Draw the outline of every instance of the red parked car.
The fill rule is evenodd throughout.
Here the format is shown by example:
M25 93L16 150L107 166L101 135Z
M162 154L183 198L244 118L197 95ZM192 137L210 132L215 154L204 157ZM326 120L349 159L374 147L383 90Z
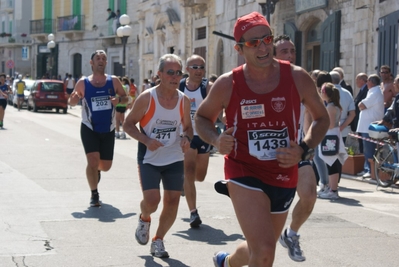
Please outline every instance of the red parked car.
M55 80L49 80L44 79L40 80L36 80L32 87L31 92L29 96L27 105L29 110L36 112L40 109L51 110L55 108L57 113L62 109L64 114L68 113L67 112L68 104L68 100L66 92L66 88L63 81Z

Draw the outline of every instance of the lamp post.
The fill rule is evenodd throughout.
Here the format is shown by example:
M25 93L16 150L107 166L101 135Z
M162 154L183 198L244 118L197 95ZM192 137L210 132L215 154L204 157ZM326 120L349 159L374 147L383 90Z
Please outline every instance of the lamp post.
M130 23L130 18L128 15L124 14L119 19L119 21L121 25L117 30L117 36L121 38L123 46L123 61L122 65L123 71L123 76L127 75L126 74L126 44L128 39L131 34L132 29L131 28L128 24Z
M275 9L275 6L278 1L279 0L256 0L259 5L261 6L262 12L263 15L266 16L267 21L270 23L270 15L274 13Z
M51 70L50 74L51 78L57 75L54 72L54 66L55 68L54 59L54 52L56 44L54 41L55 38L53 34L51 32L48 36L49 43L48 41L47 46L49 50L50 48L51 62Z

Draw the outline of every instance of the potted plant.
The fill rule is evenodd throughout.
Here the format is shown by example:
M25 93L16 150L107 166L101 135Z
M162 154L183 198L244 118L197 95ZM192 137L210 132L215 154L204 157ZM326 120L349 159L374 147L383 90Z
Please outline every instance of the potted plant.
M5 31L4 33L3 31L0 35L0 37L5 37L6 35Z
M364 168L364 164L365 158L363 154L359 153L358 149L352 146L346 147L346 148L348 155L348 157L342 167L342 173L353 175L355 175L358 173L362 172Z

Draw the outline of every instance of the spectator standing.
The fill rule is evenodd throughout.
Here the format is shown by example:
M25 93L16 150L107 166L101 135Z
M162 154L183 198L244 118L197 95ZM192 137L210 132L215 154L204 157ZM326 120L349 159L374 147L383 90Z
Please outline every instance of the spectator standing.
M384 99L384 108L385 108L384 112L391 106L393 98L395 97L395 94L393 85L391 77L391 70L389 66L387 65L382 65L380 69L381 85L381 89L383 93Z
M82 120L80 133L87 160L86 175L91 192L90 206L95 207L101 206L98 190L98 186L101 176L101 171L108 171L112 166L115 138L115 108L118 103L127 103L128 99L119 80L116 76L105 74L105 70L107 62L107 56L104 50L97 50L91 54L90 63L93 73L92 75L82 78L78 81L72 94L69 100L69 105L74 106L82 99ZM120 97L114 97L117 93Z
M344 143L346 142L346 138L351 129L350 128L350 124L354 118L355 116L355 107L353 98L349 91L341 87L340 82L340 74L336 71L331 71L330 73L332 81L335 87L339 90L340 96L340 103L342 110L341 114L340 127L341 133Z
M64 83L66 87L66 89L68 100L73 91L75 86L75 80L72 76L72 74L68 74L68 78L66 79ZM72 108L71 106L70 108Z
M215 74L211 74L209 77L209 81L213 83L217 80L218 76Z
M348 90L352 97L353 97L353 89L351 85L347 83L344 79L344 72L343 68L339 67L336 67L332 70L339 73L340 77L339 85L343 88L347 90Z
M142 93L146 90L152 87L151 86L151 85L148 79L146 77L143 81L143 83L141 93Z
M384 99L383 94L380 88L380 78L375 74L368 76L367 85L368 91L367 95L358 105L360 110L359 121L356 132L360 133L362 137L369 138L368 128L371 123L380 120L384 115ZM365 140L363 140L363 146L364 150L365 162L364 168L366 172L363 176L365 178L371 177L375 181L374 162L373 157L376 146L376 144Z
M316 147L326 132L328 125L328 116L325 108L308 73L300 67L273 58L273 38L272 31L264 16L257 12L253 12L237 19L234 28L235 50L245 58L246 63L219 77L197 111L195 119L199 136L206 142L215 146L221 154L225 154L225 181L215 185L219 192L228 193L234 206L236 215L246 239L233 254L221 251L214 255L214 266L272 266L274 259L276 243L283 229L289 207L294 197L298 174L297 164L301 159L307 159L311 154L311 148ZM307 134L299 146L296 142L300 109L300 102L304 103L314 120ZM227 130L219 135L214 126L216 118L225 109ZM279 133L277 138L274 133Z
M358 94L357 95L354 100L355 106L355 116L351 124L351 130L355 133L358 125L360 110L358 104L367 96L368 90L367 85L367 81L368 79L367 74L363 73L359 73L356 77L356 86L360 89ZM359 152L363 154L363 141L360 139L358 139L359 145ZM358 175L363 175L368 171L364 169L363 173L359 173Z
M326 135L336 137L335 149L337 150L336 154L330 155L324 155L324 143L320 144L318 148L321 159L324 160L327 165L328 172L329 178L329 190L324 190L324 192L319 195L320 198L327 199L339 199L338 188L338 184L342 166L348 156L345 149L343 140L341 136L341 132L339 127L342 109L340 102L340 93L338 89L331 83L323 83L321 90L321 94L322 98L327 104L327 109L329 116L330 123L329 128ZM328 146L327 142L325 146Z
M161 200L160 184L161 180L163 184L163 209L160 216L157 231L152 239L150 252L153 256L163 258L169 257L163 242L165 235L172 226L176 218L183 182L184 169L183 162L184 154L188 149L193 136L190 114L190 99L176 88L182 75L182 63L181 58L173 54L166 54L159 59L158 74L161 80L160 84L147 90L140 94L135 103L124 124L124 130L135 139L139 141L138 156L139 175L143 194L143 198L140 204L140 212L139 221L135 235L137 242L142 245L146 245L149 240L151 214L156 211ZM180 130L182 126L183 136L180 138ZM140 130L136 127L136 123L140 125Z

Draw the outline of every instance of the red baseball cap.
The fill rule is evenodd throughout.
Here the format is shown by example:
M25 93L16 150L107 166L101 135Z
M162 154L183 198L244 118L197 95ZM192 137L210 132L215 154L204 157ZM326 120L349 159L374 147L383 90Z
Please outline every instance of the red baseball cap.
M237 43L238 42L239 42L243 34L246 32L250 29L256 26L266 26L270 28L270 26L268 22L265 18L264 16L257 12L252 12L237 19L237 20L234 27L234 37Z

